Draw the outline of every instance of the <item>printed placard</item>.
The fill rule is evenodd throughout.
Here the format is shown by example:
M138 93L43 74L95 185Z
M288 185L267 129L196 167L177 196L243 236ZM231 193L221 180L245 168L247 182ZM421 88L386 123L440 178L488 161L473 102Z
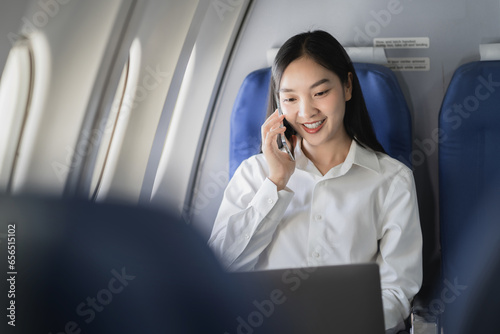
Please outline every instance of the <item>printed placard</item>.
M388 49L413 49L430 48L430 41L429 37L417 37L415 38L374 38L374 47L382 47Z
M403 58L387 58L388 62L387 67L394 71L430 71L430 57L405 57Z

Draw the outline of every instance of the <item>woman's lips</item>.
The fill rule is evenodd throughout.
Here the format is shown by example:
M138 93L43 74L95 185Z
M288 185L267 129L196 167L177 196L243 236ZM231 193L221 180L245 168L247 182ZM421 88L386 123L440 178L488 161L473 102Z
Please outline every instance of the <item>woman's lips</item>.
M326 119L324 119L316 122L306 123L302 124L302 128L308 133L310 133L312 134L317 132L322 128L325 123Z

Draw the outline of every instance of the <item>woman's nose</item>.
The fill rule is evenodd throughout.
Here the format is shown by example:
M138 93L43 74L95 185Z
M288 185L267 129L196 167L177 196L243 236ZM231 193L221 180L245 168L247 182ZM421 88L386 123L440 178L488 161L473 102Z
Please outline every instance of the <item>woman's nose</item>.
M318 113L318 112L311 100L302 100L299 106L299 116L304 118L307 119L312 117Z

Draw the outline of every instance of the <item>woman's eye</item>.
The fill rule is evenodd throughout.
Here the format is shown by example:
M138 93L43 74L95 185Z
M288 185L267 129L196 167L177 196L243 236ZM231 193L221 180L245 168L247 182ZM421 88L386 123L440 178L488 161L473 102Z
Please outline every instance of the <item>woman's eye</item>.
M285 102L294 102L295 100L295 98L286 98L282 101Z
M316 93L316 96L322 96L326 94L326 92L327 94L329 90L327 90L320 92Z

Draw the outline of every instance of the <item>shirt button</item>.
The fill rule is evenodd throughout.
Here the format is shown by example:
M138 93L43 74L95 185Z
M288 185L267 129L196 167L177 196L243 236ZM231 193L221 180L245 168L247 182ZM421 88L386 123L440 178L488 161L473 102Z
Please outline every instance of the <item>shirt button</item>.
M322 215L318 214L315 216L315 220L319 221L322 220Z
M269 204L272 204L274 202L273 199L269 198L268 201Z
M319 258L320 256L321 255L317 252L313 252L312 254L314 258Z
M250 238L248 234L245 234L244 237L246 240L249 240Z

